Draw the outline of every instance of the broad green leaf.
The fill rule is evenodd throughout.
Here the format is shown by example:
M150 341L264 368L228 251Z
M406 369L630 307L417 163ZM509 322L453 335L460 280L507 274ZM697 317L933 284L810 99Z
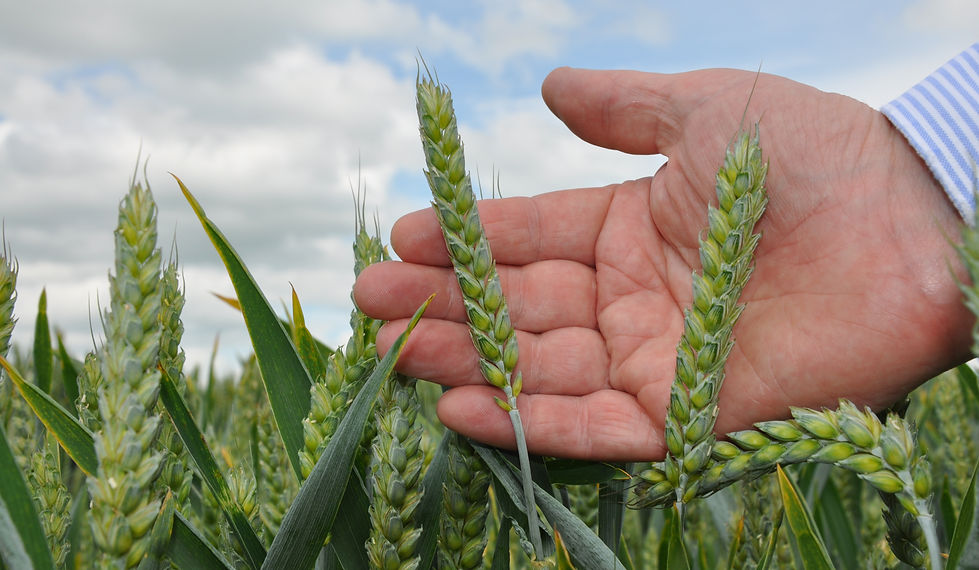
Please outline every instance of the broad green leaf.
M304 316L298 296L294 288L292 288L293 326L294 341L299 355L305 364L312 378L325 378L327 368L323 356L315 340L305 324Z
M556 547L555 558L556 566L557 570L575 570L575 568L571 561L569 552L563 541L559 532L555 532L555 549Z
M309 394L311 383L310 376L287 332L274 312L269 303L239 256L219 229L206 215L203 209L179 178L174 176L182 192L191 206L224 263L235 289L245 322L262 375L276 424L297 477L302 477L298 454L303 445L303 433L302 422L308 414L310 405Z
M555 484L574 485L597 484L616 478L629 479L629 474L621 469L621 467L610 463L568 459L548 459L545 461L550 481Z
M37 386L46 393L50 394L51 390L53 371L53 355L50 330L48 321L47 308L46 288L42 288L38 306L38 311L35 324L33 351L35 379Z
M629 481L622 479L613 479L599 484L598 525L598 534L601 539L613 552L617 552L619 548L629 487ZM632 468L630 463L619 468L629 474Z
M265 549L242 509L234 500L226 480L208 446L204 437L192 416L171 378L161 369L161 380L160 399L168 413L174 426L188 453L193 460L201 477L216 499L226 518L241 542L244 552L245 561L253 568L260 567L266 555Z
M636 565L633 560L626 540L621 540L619 545L618 558L623 566L623 570L636 570Z
M790 534L797 545L804 567L808 570L833 570L833 565L811 514L797 486L785 473L780 466L777 466L777 475L785 513L791 532Z
M381 361L354 400L320 458L284 517L263 565L263 569L296 568L309 568L315 561L327 536L331 531L353 468L355 455L359 447L361 437L380 387L390 376L407 339L431 301L431 296L416 312L404 332L398 338Z
M40 569L54 569L55 565L29 489L19 470L3 429L0 424L0 558L9 568Z
M833 549L839 558L840 566L844 568L856 568L858 564L858 555L859 545L857 541L859 534L852 522L852 517L843 505L837 487L831 478L825 482L819 501L816 506L815 516L822 532L830 537L832 541Z
M973 414L979 406L979 380L974 370L966 363L957 366L955 372L962 391L968 394L972 397L972 402Z
M7 371L8 375L36 415L45 426L58 440L62 447L86 475L94 476L97 470L98 462L94 447L94 439L92 433L71 414L38 387L26 381L12 365L0 355L0 365Z
M371 526L369 511L370 504L365 492L362 482L357 475L349 477L338 511L343 513L343 524L333 526L327 548L327 568L354 570L369 567L369 562L366 550L364 546L369 537Z
M63 339L60 333L56 333L56 336L58 345L59 359L61 363L62 375L62 381L64 386L66 399L68 404L67 409L73 416L77 416L77 411L74 404L79 399L78 376L78 367L75 362L68 353L64 345Z
M784 518L784 509L779 511L778 517L775 522L771 531L766 549L758 563L756 570L766 570L776 557L775 553L778 541L778 537L782 522Z
M179 511L174 513L173 525L167 555L176 567L200 570L231 570L233 567L201 534Z
M975 497L977 473L979 473L979 462L977 462L970 480L969 486L962 500L957 519L950 541L946 570L953 570L958 566L973 529L976 503Z
M510 570L510 551L509 547L510 541L510 533L512 522L510 518L506 517L501 517L491 566L491 570Z
M951 535L952 530L956 528L956 511L951 493L951 490L947 474L943 478L941 492L939 495L939 512L942 525L945 535Z

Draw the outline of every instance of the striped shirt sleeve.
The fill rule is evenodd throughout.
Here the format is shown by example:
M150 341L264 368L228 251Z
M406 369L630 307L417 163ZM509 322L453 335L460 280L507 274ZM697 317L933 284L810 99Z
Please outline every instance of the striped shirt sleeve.
M977 185L979 180L979 43L975 43L912 88L880 109L908 140L930 169L964 219L971 224L975 218Z

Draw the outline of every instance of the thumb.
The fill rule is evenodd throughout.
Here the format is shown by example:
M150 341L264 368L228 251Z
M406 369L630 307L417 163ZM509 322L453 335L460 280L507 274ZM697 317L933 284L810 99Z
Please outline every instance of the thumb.
M718 94L730 94L743 107L755 77L754 73L732 70L708 70L674 74L663 74L632 71L606 71L575 69L564 67L551 72L542 84L542 95L550 110L578 136L589 143L632 154L668 154L685 129L689 116ZM743 83L746 89L730 89Z

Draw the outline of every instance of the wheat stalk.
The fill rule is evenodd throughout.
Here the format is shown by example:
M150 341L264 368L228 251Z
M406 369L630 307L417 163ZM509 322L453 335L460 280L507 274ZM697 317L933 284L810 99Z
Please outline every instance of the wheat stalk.
M473 343L479 355L479 366L485 381L504 392L504 399L496 398L497 404L509 414L514 430L522 475L530 538L538 557L542 551L527 448L517 403L522 384L520 373L515 371L518 355L517 342L488 240L480 220L470 177L466 169L462 141L458 131L451 95L448 88L432 77L419 75L416 81L417 109L421 137L427 168L425 172L433 197L433 204L462 294Z

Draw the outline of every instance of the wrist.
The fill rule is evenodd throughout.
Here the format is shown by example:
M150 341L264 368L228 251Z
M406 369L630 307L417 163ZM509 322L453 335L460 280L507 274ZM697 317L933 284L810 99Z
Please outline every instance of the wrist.
M909 287L909 294L918 297L905 304L914 314L908 316L921 324L920 342L929 344L931 357L922 362L923 380L971 358L971 330L976 318L965 305L959 285L970 281L955 247L961 240L961 233L964 223L962 217L935 176L906 138L889 122L891 146L887 162L891 164L889 180L883 188L890 235L895 246L894 252L903 266Z

